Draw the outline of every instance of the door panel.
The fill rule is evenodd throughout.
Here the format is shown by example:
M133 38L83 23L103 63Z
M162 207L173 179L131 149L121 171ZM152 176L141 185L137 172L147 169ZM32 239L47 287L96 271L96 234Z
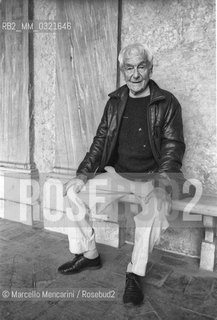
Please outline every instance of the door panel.
M118 0L74 0L72 1L66 0L64 1L57 1L57 20L63 22L69 22L70 30L65 30L57 31L57 59L56 82L56 159L55 166L63 168L76 168L89 148L103 112L105 104L108 99L108 93L116 89L117 65Z

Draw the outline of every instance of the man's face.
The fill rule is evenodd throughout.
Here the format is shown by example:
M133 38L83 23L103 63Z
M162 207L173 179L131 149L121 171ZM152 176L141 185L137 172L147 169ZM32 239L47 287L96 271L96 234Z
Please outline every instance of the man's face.
M123 72L126 83L130 91L135 95L140 93L144 91L146 88L148 84L150 77L151 71L149 63L144 57L143 55L138 53L124 59Z

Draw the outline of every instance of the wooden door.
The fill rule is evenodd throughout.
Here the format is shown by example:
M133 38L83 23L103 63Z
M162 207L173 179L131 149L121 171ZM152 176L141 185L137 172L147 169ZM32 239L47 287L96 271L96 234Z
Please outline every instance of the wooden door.
M2 0L0 3L0 20L1 24L0 35L0 166L16 166L27 167L30 161L30 131L31 115L29 119L30 99L29 58L29 35L27 31L21 31L21 21L28 21L28 0Z
M68 22L67 30L57 31L57 58L56 81L56 147L55 166L59 168L65 168L76 169L78 165L88 150L102 115L105 104L108 99L108 93L116 89L117 73L117 52L118 30L118 0L63 0L57 2L57 20L63 23Z

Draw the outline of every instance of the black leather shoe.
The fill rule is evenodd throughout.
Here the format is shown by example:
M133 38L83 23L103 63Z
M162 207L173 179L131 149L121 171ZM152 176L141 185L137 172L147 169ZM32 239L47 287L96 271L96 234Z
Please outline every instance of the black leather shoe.
M102 266L100 258L100 256L94 259L89 259L83 256L83 254L78 254L80 255L75 255L75 258L71 261L67 262L59 267L58 270L60 273L65 275L78 273L85 270L92 270L101 268Z
M131 303L135 305L138 305L142 303L144 298L144 293L143 295L142 288L140 282L139 276L133 273L126 273L126 282L125 289L123 297L123 302L126 303Z

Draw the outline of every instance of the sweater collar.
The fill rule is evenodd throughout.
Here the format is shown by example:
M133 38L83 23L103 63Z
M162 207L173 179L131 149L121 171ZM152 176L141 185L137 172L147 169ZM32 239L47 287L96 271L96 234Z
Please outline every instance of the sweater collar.
M163 100L165 100L165 96L163 92L160 88L154 81L150 79L149 81L150 95L150 104ZM109 94L110 97L113 97L121 99L127 98L125 97L129 95L129 90L127 86L128 85L124 85Z

